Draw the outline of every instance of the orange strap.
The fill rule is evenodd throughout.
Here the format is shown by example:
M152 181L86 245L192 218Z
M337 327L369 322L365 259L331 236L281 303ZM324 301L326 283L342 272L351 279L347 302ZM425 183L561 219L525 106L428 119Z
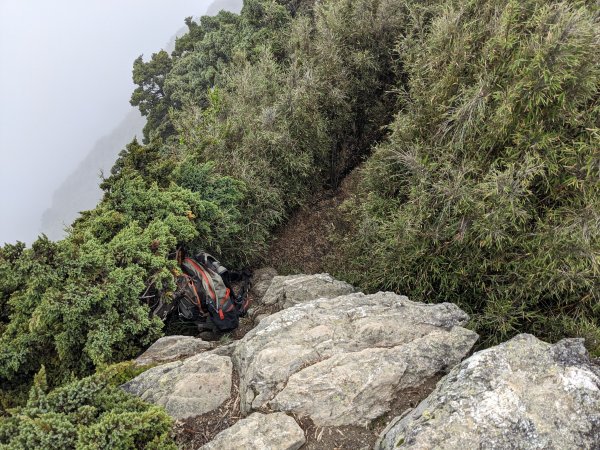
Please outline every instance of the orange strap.
M203 278L209 289L209 293L213 299L213 300L217 301L216 295L213 289L212 285L204 271L196 262L189 258L186 258L186 262L187 261L195 267L201 274Z
M200 298L193 280L190 279L190 283L193 289L196 299L199 310L203 313L204 313L201 303L201 299Z

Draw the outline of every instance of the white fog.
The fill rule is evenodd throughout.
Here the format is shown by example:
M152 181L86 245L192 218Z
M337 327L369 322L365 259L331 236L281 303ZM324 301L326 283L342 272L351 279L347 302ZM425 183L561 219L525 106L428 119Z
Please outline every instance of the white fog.
M131 130L141 128L142 122L128 103L134 86L131 80L132 61L142 53L146 60L152 53L161 49L184 24L185 17L203 15L209 7L211 14L221 7L234 10L242 0L221 0L212 5L210 0L88 0L84 2L73 0L0 0L0 182L0 244L19 240L30 244L41 231L56 239L56 230L73 219L58 206L45 213L51 205L53 196L59 187L62 191L77 190L81 184L77 177L90 176L74 173L79 165L96 164L92 150L107 151L97 146L129 141ZM42 229L42 216L45 212L44 225ZM120 148L110 150L116 154Z

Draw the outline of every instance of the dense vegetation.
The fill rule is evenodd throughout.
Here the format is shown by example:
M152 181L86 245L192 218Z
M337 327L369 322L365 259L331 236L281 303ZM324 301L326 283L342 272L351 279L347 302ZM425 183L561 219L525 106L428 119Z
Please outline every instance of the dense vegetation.
M131 100L147 118L143 143L129 143L102 184L103 201L74 222L65 239L54 243L41 236L29 249L19 243L0 248L0 412L0 446L56 437L46 448L85 448L88 436L103 436L110 420L130 425L118 444L124 449L169 445L163 431L167 423L158 411L125 396L93 374L112 362L130 359L162 333L162 323L149 315L144 293L157 290L168 297L176 264L171 255L178 246L215 252L229 265L249 264L261 257L275 227L317 190L336 186L345 174L366 158L361 192L345 208L352 233L337 237L345 256L331 268L365 289L393 288L421 301L454 301L472 313L473 325L489 344L524 330L548 339L576 335L585 336L591 350L600 351L599 252L600 248L599 143L599 7L594 1L436 0L326 0L315 5L309 0L246 0L241 15L223 13L197 22L187 19L188 33L177 41L174 53L161 52L134 62L133 77L137 87ZM126 411L139 411L156 422L156 434L146 434L144 424ZM63 409L56 401L80 389L91 394L73 399L72 409ZM54 432L40 437L39 427Z
M208 249L220 255L228 265L247 264L266 250L271 230L315 190L334 182L364 154L392 116L394 101L381 98L391 86L396 68L393 45L401 31L405 11L384 2L339 0L325 3L313 11L308 5L253 0L246 2L241 16L223 12L214 18L204 17L199 24L187 19L189 33L178 40L172 56L161 50L146 62L139 59L134 62L133 77L138 86L131 99L148 118L144 145L135 141L128 145L103 183L104 197L99 206L75 221L66 239L55 243L41 237L29 250L20 244L4 246L0 258L1 344L5 350L0 356L0 377L6 385L27 383L44 364L50 385L60 385L71 376L89 375L99 365L130 358L160 334L161 322L148 316L148 307L137 299L149 286L167 293L172 286L173 259L168 256L179 246Z
M31 389L26 405L15 410L9 418L0 421L0 449L7 450L38 449L67 449L90 450L102 448L120 450L141 448L159 450L173 450L177 448L170 437L172 420L161 407L149 405L136 397L128 395L117 386L122 381L116 366L93 376L70 382L50 392L46 392L47 388L44 369L40 370Z
M352 219L358 229L348 246L346 277L373 290L382 287L408 293L414 300L455 302L471 313L473 327L482 334L484 345L500 342L519 332L531 332L548 340L567 335L586 337L589 348L600 355L600 63L598 4L593 2L487 0L489 1L447 2L425 30L424 39L401 41L398 49L410 82L402 89L400 109L390 127L391 139L380 145L364 169L364 199Z

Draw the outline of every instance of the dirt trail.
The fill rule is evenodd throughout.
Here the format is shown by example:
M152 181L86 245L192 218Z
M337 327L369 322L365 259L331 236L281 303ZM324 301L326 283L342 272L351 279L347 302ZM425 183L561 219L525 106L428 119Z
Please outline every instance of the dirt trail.
M309 274L324 272L324 258L331 253L333 247L329 237L333 231L340 228L342 224L338 207L356 191L360 177L360 166L349 174L342 182L337 190L328 190L319 194L309 203L295 211L288 221L276 232L269 251L265 260L265 265L274 267L281 274L302 273Z
M324 258L335 250L329 238L332 233L344 225L338 207L356 191L360 177L358 167L344 179L337 190L322 191L310 202L298 209L276 233L263 265L275 268L280 274L301 273L311 274L325 271ZM174 432L179 447L185 450L192 450L213 439L216 434L236 423L242 416L239 409L239 377L235 373L231 399L216 410L200 416L177 422ZM307 443L302 447L307 450L330 449L351 449L371 447L388 420L381 420L369 427L348 426L344 427L317 427L308 418L295 418L307 435ZM219 344L224 345L234 340L239 340L256 325L253 318L259 314L276 312L273 307L254 305L254 315L241 318L239 328L224 337ZM415 405L430 392L436 384L427 382L412 392L408 392L386 417L388 419ZM251 304L255 303L251 297Z

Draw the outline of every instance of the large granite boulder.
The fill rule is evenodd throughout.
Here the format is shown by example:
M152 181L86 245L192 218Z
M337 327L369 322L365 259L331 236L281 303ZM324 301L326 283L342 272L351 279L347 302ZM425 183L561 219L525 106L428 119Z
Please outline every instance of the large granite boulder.
M578 339L565 339L554 345L543 342L530 335L519 335L506 343L477 353L465 360L440 381L430 396L406 416L396 418L382 434L375 449L429 449L433 448L454 449L476 448L485 449L587 449L600 448L600 369L590 362L582 341Z
M477 334L461 327L468 319L468 315L453 304L424 304L412 302L405 297L390 293L367 295L357 293L329 299L322 298L291 307L264 319L238 343L233 353L234 363L240 374L241 410L246 413L263 408L309 416L317 426L361 425L389 411L392 403L405 389L418 386L439 373L447 371L467 355L477 338Z
M162 337L153 344L141 355L135 360L136 364L141 365L161 364L187 358L194 355L204 352L213 348L214 344L195 337L174 335Z
M207 353L203 353L186 359L158 366L144 372L122 386L124 390L140 397L144 400L155 404L162 405L171 416L176 419L183 419L207 413L217 408L230 397L232 384L232 360L228 357Z
M218 434L212 441L202 446L200 450L236 450L240 449L251 450L263 450L267 449L280 450L298 450L306 441L304 433L293 418L283 413L265 414L255 412L246 418L239 421L234 425Z
M320 298L331 298L356 292L354 287L342 281L336 280L328 274L324 274L307 275L275 276L262 299L262 303L266 305L276 305L282 308L288 308L297 304L303 303Z

